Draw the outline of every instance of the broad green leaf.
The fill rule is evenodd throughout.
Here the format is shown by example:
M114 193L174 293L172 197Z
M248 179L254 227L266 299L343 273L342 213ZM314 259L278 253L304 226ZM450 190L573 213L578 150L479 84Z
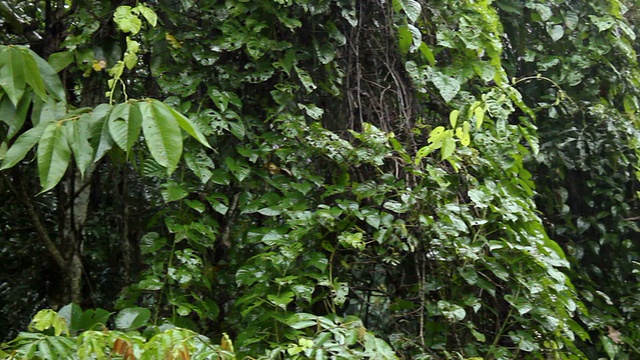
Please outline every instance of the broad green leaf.
M295 295L292 291L286 291L281 294L278 295L274 294L269 294L267 295L267 299L273 304L283 309L286 309L287 305L292 302Z
M202 151L198 152L200 153L194 155L194 152L188 152L184 154L185 161L190 170L200 179L201 183L205 184L210 180L213 175L213 169L215 169L215 165L211 159L207 154Z
M177 167L182 151L182 136L177 122L174 115L167 106L157 100L150 103L149 116L144 116L142 120L142 128L146 143L154 160L159 164L166 168L169 174ZM142 111L143 116L146 113Z
M609 29L616 23L616 19L609 15L607 15L600 17L593 15L589 15L589 18L593 24L597 26L599 31L601 32Z
M306 71L296 66L294 66L294 70L295 69L299 79L308 93L310 93L314 91L317 87L318 86L314 84L313 80Z
M59 52L49 55L48 62L54 70L56 72L60 72L68 66L74 61L74 51L62 51L64 52Z
M453 139L453 135L452 130L447 130L447 133L451 132L449 136L444 137L442 145L441 156L441 160L444 160L448 158L452 155L455 150L456 146L455 140Z
M460 141L463 146L469 146L470 142L470 124L468 121L464 121L463 124L462 129L462 133L460 137Z
M140 30L142 25L141 21L137 15L133 13L131 6L119 6L115 11L113 17L114 22L115 22L120 30L127 33L137 34Z
M46 93L44 81L40 73L36 59L32 56L38 56L31 52L27 52L23 55L24 67L24 72L25 80L30 86L34 93L44 101L47 101L48 97Z
M237 161L230 157L225 158L225 162L231 172L236 178L237 180L241 182L250 175L251 169L247 166L243 160Z
M429 72L429 78L436 87L445 101L448 102L452 100L460 90L460 83L456 78L443 74L437 70L431 69Z
M409 50L412 53L416 51L421 45L423 43L422 40L422 34L420 30L421 29L419 29L413 25L409 24L408 28L412 36L412 41L411 46Z
M208 148L211 148L206 138L198 128L185 116L168 106L161 102L154 100L154 104L160 107L164 107L168 113L172 115L178 125L189 135L197 140L202 144Z
M579 17L577 13L572 11L568 11L564 16L564 20L565 26L571 30L574 30L579 22Z
M157 25L157 20L158 18L155 12L150 8L142 4L139 4L139 5L135 7L135 10L139 11L147 21L148 23L154 27Z
M408 53L413 41L413 37L409 29L408 25L405 24L398 27L398 47L401 54L406 54Z
M150 317L151 313L149 309L138 307L134 307L132 308L127 308L120 311L117 315L115 319L115 325L117 329L128 330L134 330L146 325L147 321Z
M49 309L39 310L33 318L29 326L29 330L34 330L43 331L48 329L52 327L57 316L60 316L53 310Z
M180 200L184 198L190 194L179 184L175 182L171 181L168 183L163 185L164 188L162 189L161 194L165 202L170 202Z
M116 105L112 110L109 117L108 121L109 131L112 139L122 150L127 151L128 133L128 122L131 105L127 102Z
M112 107L106 104L100 104L92 112L90 120L90 129L91 145L95 152L93 156L93 161L94 163L98 161L113 147L114 143L113 139L111 137L109 130L108 118Z
M486 340L486 339L485 335L481 333L474 329L470 329L471 332L475 339L480 342L485 342ZM483 358L475 358L480 360ZM472 358L468 360L473 360L473 358Z
M93 159L93 149L89 143L90 133L89 125L90 126L91 115L85 113L76 120L70 121L66 121L64 125L67 132L67 138L74 157L77 168L83 178L86 171L91 164Z
M131 106L129 113L129 117L127 123L127 142L125 150L128 158L134 145L138 142L140 135L142 127L142 121L143 117L141 109L139 106ZM139 104L141 102L137 102L135 105Z
M48 62L43 59L30 49L26 49L31 56L36 62L46 90L48 94L56 100L61 102L66 103L66 92L60 78L57 73L51 66Z
M24 158L29 151L40 140L45 130L51 123L42 123L37 126L27 131L18 137L11 147L7 150L0 170L11 168Z
M456 127L458 118L460 113L460 111L456 109L456 110L451 111L449 115L449 119L451 127L454 128Z
M215 88L211 87L210 86L208 94L211 99L221 112L224 112L227 108L229 101L229 100L225 92L222 92Z
M484 107L478 106L474 109L474 112L473 112L476 122L476 129L480 129L483 123L485 112L485 111Z
M37 155L38 171L42 188L41 193L45 192L57 185L64 175L68 166L70 159L70 151L64 128L61 123L53 122L48 125L43 134L38 144Z
M314 104L307 104L307 105L298 103L298 108L303 109L308 116L315 120L320 120L324 114L324 110L316 105Z
M430 47L423 41L418 48L423 57L428 61L430 66L435 66L436 62L435 56L434 55Z
M548 25L547 27L547 31L551 38L553 42L555 42L561 39L564 35L564 29L562 25Z
M419 2L415 0L400 0L403 9L405 13L411 22L416 22L422 10L422 8Z
M531 311L533 308L532 304L526 299L522 297L516 297L512 295L508 294L504 296L504 299L508 302L518 311L520 315L523 315Z
M59 310L57 313L65 319L71 331L81 330L79 326L81 321L82 315L82 310L78 304L70 303Z
M130 70L134 68L138 61L138 57L137 53L140 44L136 41L132 40L128 37L126 38L127 46L127 50L124 56L123 61L126 67Z
M240 140L244 138L246 130L244 124L240 121L234 122L236 121L230 121L229 123L228 121L229 128L229 132L231 132L234 136Z
M10 140L19 132L25 122L31 99L27 96L23 96L18 104L17 109L8 97L3 97L0 101L0 121L2 121L8 125L8 130L6 134L6 140Z
M9 46L0 52L0 87L2 87L14 106L18 106L19 101L24 93L26 85L24 70L25 57L19 46Z

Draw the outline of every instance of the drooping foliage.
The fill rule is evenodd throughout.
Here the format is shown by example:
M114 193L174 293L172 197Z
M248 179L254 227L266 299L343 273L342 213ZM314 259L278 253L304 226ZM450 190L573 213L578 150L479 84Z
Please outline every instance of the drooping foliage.
M636 266L638 227L638 67L634 45L637 17L635 4L615 0L583 1L436 1L400 0L156 1L137 3L115 1L51 2L30 6L18 1L1 2L0 91L1 191L7 200L1 211L2 258L8 270L0 272L0 304L7 341L0 354L8 358L176 358L447 358L532 359L631 358L638 355Z

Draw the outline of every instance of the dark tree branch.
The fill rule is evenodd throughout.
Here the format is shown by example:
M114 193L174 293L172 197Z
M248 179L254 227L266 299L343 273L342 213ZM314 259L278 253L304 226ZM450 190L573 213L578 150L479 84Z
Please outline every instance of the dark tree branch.
M51 256L56 263L61 269L66 270L67 268L67 263L59 250L48 234L44 226L41 221L37 211L33 203L29 194L28 194L23 182L18 179L18 187L16 190L11 183L6 183L18 197L25 207L35 229L40 239Z

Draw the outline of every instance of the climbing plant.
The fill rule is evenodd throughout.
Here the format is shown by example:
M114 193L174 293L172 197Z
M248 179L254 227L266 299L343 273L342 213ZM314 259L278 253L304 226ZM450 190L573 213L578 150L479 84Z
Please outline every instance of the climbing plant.
M15 264L30 263L29 253L15 251L17 241L29 242L59 275L26 272L46 286L31 293L39 302L25 311L27 332L9 334L2 357L66 357L179 358L302 358L531 359L633 358L636 347L635 236L637 232L638 67L633 43L637 8L621 1L422 1L414 0L158 1L140 2L70 2L68 6L48 2L30 7L14 1L0 3L5 35L0 36L1 191L8 196L1 254ZM11 276L0 274L8 295L21 291ZM25 28L24 18L41 25ZM3 296L2 310L12 302Z

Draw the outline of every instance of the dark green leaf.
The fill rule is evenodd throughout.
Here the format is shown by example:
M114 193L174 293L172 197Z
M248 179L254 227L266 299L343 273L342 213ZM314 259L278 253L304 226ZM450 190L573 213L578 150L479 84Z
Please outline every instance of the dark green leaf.
M91 164L93 159L93 149L89 143L90 133L89 125L90 126L91 115L85 113L75 120L65 122L64 126L67 132L67 138L69 141L69 145L73 153L77 168L83 178L86 171Z
M24 54L20 47L14 46L9 46L0 51L0 87L2 87L14 106L17 107L20 100L24 93L26 85L24 70Z
M182 136L177 122L174 116L164 104L155 101L150 104L149 116L144 116L142 122L142 128L146 143L150 151L152 156L156 162L166 168L169 173L173 172L177 166L182 152ZM146 111L140 111L145 115Z
M74 53L71 51L62 51L64 52L59 52L49 55L48 62L54 70L56 72L60 72L68 66L74 61Z
M18 104L17 109L8 97L3 97L0 101L0 120L6 123L9 128L6 135L6 139L9 140L13 138L21 129L25 121L31 100L28 96L23 96Z
M41 138L45 130L51 123L42 123L37 126L27 131L17 138L13 145L8 149L0 168L2 170L12 167L25 157L29 150L35 146Z
M117 315L115 319L115 325L117 329L128 330L134 330L146 325L151 313L149 309L137 307L127 308L120 311Z

